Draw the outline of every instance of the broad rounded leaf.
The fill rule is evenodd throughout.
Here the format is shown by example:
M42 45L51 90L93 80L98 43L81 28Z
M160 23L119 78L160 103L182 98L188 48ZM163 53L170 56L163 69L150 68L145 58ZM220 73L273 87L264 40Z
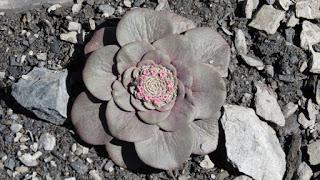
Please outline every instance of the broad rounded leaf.
M146 42L140 41L135 41L137 42L133 42L126 45L121 48L117 55L117 69L119 74L122 74L125 70L129 68L129 67L136 66L137 64L148 51L154 50L154 47L150 44Z
M129 111L133 111L135 110L131 104L130 101L130 96L131 96L125 87L117 80L112 84L112 93L113 99L117 106L118 105L122 110Z
M131 103L133 106L135 108L139 111L145 111L149 110L145 108L141 100L136 99L132 94L131 96L131 100L130 98L131 102Z
M192 68L194 81L191 89L194 100L195 105L197 109L197 113L196 118L199 119L207 119L212 117L212 115L216 113L220 109L224 102L226 97L226 89L224 81L219 73L215 69L215 68L209 65L201 63L196 63L196 65Z
M116 164L121 167L131 169L137 169L142 167L146 165L139 159L135 150L134 144L118 140L114 138L110 142L106 143L105 147L108 153L111 160Z
M130 83L130 82L134 81L133 80L132 74L133 72L136 68L137 67L131 67L127 69L122 75L122 82L123 86L127 88Z
M74 126L77 132L81 138L83 140L87 143L95 145L102 145L106 143L110 140L113 138L107 134L104 128L103 122L101 121L100 116L101 114L100 109L101 103L99 103L95 102L90 99L91 98L89 94L85 92L82 92L76 99L73 105L71 112L71 119Z
M178 83L178 93L175 104L174 104L168 117L164 120L158 123L159 127L167 131L175 131L179 129L183 129L187 127L195 118L196 113L196 109L193 103L193 99L191 97L190 90L184 88L184 87L180 80Z
M218 119L220 115L219 111L213 118L202 120L203 119L192 122L190 126L192 130L194 138L194 144L192 153L194 154L203 155L208 154L212 152L217 148L219 135L219 123Z
M86 62L83 72L83 80L89 92L97 98L102 100L107 101L111 99L111 87L112 83L116 78L116 77L113 73L112 67L113 69L115 55L119 49L119 47L114 45L109 45L111 46L106 46L97 50L90 55Z
M177 168L184 162L186 161L191 154L193 146L193 137L192 132L189 126L188 126L183 129L173 132L158 131L158 133L153 137L144 141L136 142L134 143L138 155L141 160L149 166L161 169L169 170Z
M169 56L158 50L152 50L154 51L150 51L143 56L142 61L148 60L152 60L153 61L157 64L165 65L170 64L171 61Z
M195 59L212 65L217 68L218 72L225 78L228 74L228 70L230 59L231 52L230 48L228 44L219 33L207 27L203 27L199 28L196 28L189 30L185 33L185 38L186 36L188 40L192 47L189 51L192 51L196 58Z
M104 45L103 41L105 32L105 28L102 28L98 30L94 32L94 33L91 39L85 46L84 51L85 55L86 55L103 47L104 47Z
M132 42L139 41L153 42L166 36L172 34L179 34L187 30L195 27L195 25L192 21L188 19L170 12L163 12L155 11L150 9L146 9L136 8L127 13L121 20L118 25L116 35L117 33L117 40L121 46Z
M138 111L137 113L140 118L140 119L149 124L155 124L164 120L169 116L170 112L170 110L166 111L160 111L162 112L155 110L149 110L147 111Z
M136 115L135 112L129 112L123 111L115 105L114 101L111 99L108 103L106 112L107 124L110 132L112 136L116 137L116 138L124 141L133 142L145 140L150 138L155 135L155 134L158 129L159 128L155 125L151 125L141 122Z

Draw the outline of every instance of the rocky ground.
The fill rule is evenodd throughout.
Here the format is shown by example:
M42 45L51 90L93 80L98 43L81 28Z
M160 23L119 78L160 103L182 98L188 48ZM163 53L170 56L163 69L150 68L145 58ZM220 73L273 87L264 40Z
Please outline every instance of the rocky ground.
M254 179L297 179L301 180L320 179L320 85L317 80L320 69L320 2L316 0L245 0L176 0L170 1L136 0L79 0L69 5L47 4L28 10L23 9L11 11L0 10L0 141L0 179L139 179L235 179L239 180ZM79 75L84 63L83 47L95 30L104 25L115 26L124 13L134 7L147 7L159 10L168 9L193 20L200 26L209 26L217 30L228 42L232 48L232 56L228 76L225 80L227 85L227 104L224 108L224 115L220 121L220 137L218 149L208 156L194 156L181 168L172 172L167 172L150 169L137 171L126 170L118 167L109 160L103 147L92 147L82 142L76 135L68 117L71 102L83 88ZM65 93L56 94L57 88L65 89ZM64 102L70 97L69 103Z

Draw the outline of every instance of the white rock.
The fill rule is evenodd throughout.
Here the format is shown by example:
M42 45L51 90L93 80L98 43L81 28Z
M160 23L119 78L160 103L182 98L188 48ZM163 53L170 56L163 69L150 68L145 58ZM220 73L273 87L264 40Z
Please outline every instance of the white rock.
M45 133L40 136L38 144L39 144L39 148L44 148L44 150L48 151L52 151L54 148L56 144L56 140L55 136L52 135L48 133Z
M49 13L52 11L54 11L62 7L63 6L59 4L55 4L51 6L47 9L48 14Z
M297 18L296 18L295 14L292 14L287 22L287 26L290 27L294 27L299 23L299 19Z
M82 4L74 4L72 7L72 13L75 14L79 13L82 8Z
M42 61L46 61L47 59L47 53L38 53L36 56L37 59Z
M285 119L280 107L277 101L276 93L270 88L266 85L261 82L258 82L254 84L257 90L255 94L255 106L257 115L258 115L264 119L264 120L272 122L280 126L284 126L285 124Z
M157 11L162 11L163 10L170 11L170 7L168 1L166 0L158 0L158 4L156 8L154 9Z
M308 118L304 115L305 114L301 112L298 116L298 121L301 126L305 129L308 129L306 128L314 126L315 122L315 119L306 119Z
M23 126L20 124L16 123L12 123L10 127L10 130L14 133L16 133L20 131L21 130Z
M309 156L309 161L311 165L316 165L320 164L320 158L319 153L320 155L320 141L317 141L312 143L307 146L307 152Z
M69 22L68 26L68 30L71 31L75 31L79 33L80 33L82 28L81 24L77 22L71 22L73 21Z
M19 173L25 173L29 171L29 168L25 166L18 166L20 167L16 167L15 170Z
M225 135L225 143L228 160L240 171L254 179L265 180L280 180L282 179L286 169L286 163L285 154L281 148L281 146L275 132L267 123L260 120L255 113L253 109L234 105L225 105L223 117L221 118L221 122Z
M290 102L284 106L283 113L284 117L287 118L294 114L297 110L298 109L298 105L293 103L294 102Z
M320 53L314 51L311 45L309 45L309 50L310 50L312 55L311 58L311 67L309 71L312 73L314 73L319 74L320 72Z
M320 27L317 25L305 20L302 25L302 31L300 35L300 45L302 48L307 50L309 47L309 45L313 45L319 43L320 41Z
M301 0L296 2L296 16L300 18L311 19L319 19L320 17L320 1L318 0Z
M265 69L267 73L268 74L272 77L274 77L274 67L271 65L267 65L266 64Z
M30 144L30 149L35 152L38 150L38 143L34 142L36 143L33 143L31 146Z
M210 169L214 168L214 163L213 163L208 155L205 155L203 160L200 162L200 166L205 169Z
M236 49L238 54L247 54L248 52L247 44L246 41L245 36L242 30L240 29L236 29L235 32L235 37L234 41L235 47Z
M42 154L39 150L37 153L36 151L36 153L32 155L29 153L27 153L19 157L18 157L21 162L25 165L29 167L33 167L38 165L39 164L37 160Z
M263 70L265 66L266 65L262 64L264 63L256 59L246 55L242 54L240 55L241 57L246 63L247 64L250 66L255 67L259 70Z
M132 8L132 2L129 0L124 0L123 3L125 6L130 8L131 6Z
M303 162L299 165L299 166L297 170L296 176L297 174L297 180L310 180L313 174L313 172L311 168L309 167L307 163Z
M263 5L259 10L255 17L249 24L249 26L259 30L262 30L269 34L274 34L277 30L280 25L280 22L284 19L285 15L285 13L284 11L275 9L272 5Z
M316 115L319 114L319 110L317 109L319 109L317 105L311 101L313 100L311 99L309 99L307 104L307 108L308 114L310 119L312 119L316 120Z
M18 132L17 131L15 138L14 137L14 142L18 142L23 135L22 133Z
M245 7L245 16L247 19L251 19L252 18L252 14L254 9L254 0L246 0L244 1Z
M114 164L110 159L104 166L104 170L105 170L111 173L112 172L114 171Z
M90 177L94 180L102 180L102 179L99 174L96 170L90 170L89 173Z
M284 10L289 10L289 7L294 4L293 3L291 0L278 0L279 3Z
M78 42L77 37L77 32L67 32L69 33L64 33L60 34L60 38L61 40L69 42L75 44Z

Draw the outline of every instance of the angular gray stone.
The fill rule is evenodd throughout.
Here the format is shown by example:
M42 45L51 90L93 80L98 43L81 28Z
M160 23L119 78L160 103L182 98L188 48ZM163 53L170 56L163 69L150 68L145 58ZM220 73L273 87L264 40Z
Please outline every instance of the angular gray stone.
M250 66L254 67L258 70L263 70L265 66L262 61L256 59L252 57L248 56L244 54L240 54L240 55L244 62Z
M78 160L76 161L71 163L71 167L78 173L83 175L84 174L88 172L88 166L84 164L82 160Z
M49 69L35 67L28 75L29 79L21 79L16 83L12 85L12 90L11 94L16 100L19 103L25 108L33 112L39 118L55 124L59 125L63 124L67 117L67 106L69 97L66 86L67 70L59 71L47 70Z
M249 24L249 26L259 30L262 30L269 34L274 34L277 30L280 25L280 23L285 17L285 13L284 11L275 9L272 5L263 5L259 10L255 17Z
M253 109L234 105L225 105L223 117L221 118L221 122L225 135L225 143L228 159L232 164L235 167L240 171L254 179L265 180L272 180L270 179L278 180L282 179L286 168L286 163L285 154L282 149L276 135L275 131L265 122L261 121L255 113Z
M319 165L320 163L320 155L319 157L320 151L320 141L317 141L312 143L307 146L307 152L309 156L309 161L311 165Z
M285 124L285 119L280 107L277 101L276 94L273 90L261 82L256 82L255 85L257 89L257 91L255 94L255 106L257 115L258 115L264 119L264 120L272 122L280 126L284 126Z
M0 0L0 9L17 9L19 8L28 9L32 7L39 6L46 3L53 4L58 4L56 3L64 4L69 3L69 4L73 2L73 0Z
M38 159L42 154L39 150L37 153L36 151L36 153L32 155L29 153L27 153L19 157L18 157L21 162L25 165L29 167L33 167L38 165L39 164Z
M235 31L235 35L234 44L238 54L247 54L248 52L248 50L245 36L242 30L240 29L236 29Z

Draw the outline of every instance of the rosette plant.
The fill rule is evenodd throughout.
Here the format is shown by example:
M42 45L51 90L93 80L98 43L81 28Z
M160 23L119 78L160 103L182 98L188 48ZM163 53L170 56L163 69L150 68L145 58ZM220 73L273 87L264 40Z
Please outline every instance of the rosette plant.
M118 44L106 45L103 40L109 38L104 29L97 30L85 48L85 53L88 57L83 71L83 80L87 90L77 97L72 108L71 115L72 121L78 134L85 142L95 145L104 145L111 159L120 166L127 168L137 168L142 163L155 168L167 170L177 168L193 154L206 154L216 150L218 139L218 120L220 109L226 99L226 91L224 82L222 77L226 76L230 57L230 48L224 39L215 31L209 28L199 28L190 20L170 12L156 11L148 9L138 8L130 11L121 19L116 28L116 37Z

